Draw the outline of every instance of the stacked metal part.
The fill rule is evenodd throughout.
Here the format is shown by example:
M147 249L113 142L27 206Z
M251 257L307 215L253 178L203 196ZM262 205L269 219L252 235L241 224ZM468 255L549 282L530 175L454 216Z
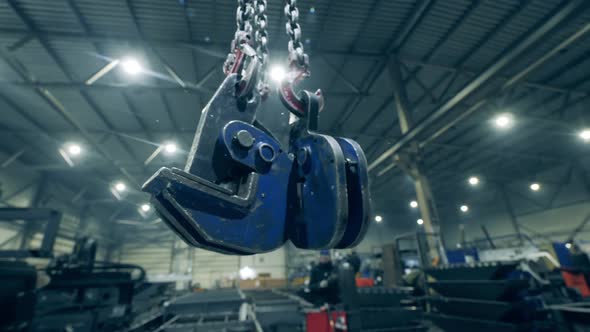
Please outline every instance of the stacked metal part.
M251 300L255 317L263 331L303 331L304 314L301 309L309 305L300 299L287 293L274 290L250 290L243 293Z
M428 316L437 325L445 331L492 331L496 332L505 331L529 331L538 326L535 321L537 308L541 307L542 299L542 294L528 274L520 271L518 262L486 262L488 263L463 264L437 267L424 270L429 278L427 283L430 296L427 297L427 306L430 312Z
M196 293L192 293L182 296L164 304L163 311L163 320L157 330L160 331L174 332L219 331L256 331L256 325L248 309L247 298L242 292L236 289L218 289Z
M422 315L422 311L413 301L409 290L380 287L372 288L359 288L357 291L357 299L360 309L360 318L362 331L417 331L426 331L429 329L420 323Z

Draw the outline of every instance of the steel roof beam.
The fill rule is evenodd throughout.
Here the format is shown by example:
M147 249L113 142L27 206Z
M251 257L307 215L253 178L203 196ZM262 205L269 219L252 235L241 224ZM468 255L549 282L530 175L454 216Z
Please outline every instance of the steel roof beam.
M546 20L543 20L543 24L529 34L523 39L516 42L490 66L479 75L466 85L453 97L449 99L422 121L415 126L394 145L369 165L369 170L372 170L379 165L398 152L453 109L471 95L483 85L504 69L530 47L535 44L584 4L584 1L579 0L569 2L560 8L556 13ZM485 104L485 99L462 113L463 114L469 114ZM526 68L512 78L522 79L521 72L528 72L528 68ZM511 86L505 83L503 90ZM513 83L518 80L510 80L506 83ZM549 58L544 58L545 61Z
M36 92L44 101L48 103L50 107L63 117L71 126L77 129L80 133L105 159L109 161L114 168L119 169L120 172L133 183L137 183L133 176L124 169L119 167L116 161L109 155L108 151L95 141L90 135L65 107L61 101L52 94L49 90L42 88L36 88ZM25 24L32 34L39 40L41 44L70 80L74 79L65 69L64 64L50 46L48 42L37 34L37 29L35 25L18 5L15 0L8 0L9 5L17 15ZM35 79L22 64L15 67L10 59L3 55L3 57L19 75L24 80L30 83L34 83Z

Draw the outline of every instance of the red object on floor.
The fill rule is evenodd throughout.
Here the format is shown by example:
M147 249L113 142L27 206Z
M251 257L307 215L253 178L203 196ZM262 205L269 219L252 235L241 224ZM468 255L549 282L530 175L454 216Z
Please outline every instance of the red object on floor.
M356 287L373 287L374 285L374 280L371 278L355 278Z
M347 331L346 313L343 311L332 311L330 312L324 310L318 311L308 312L306 316L306 332L336 332Z
M583 273L567 271L562 271L562 276L566 285L571 288L575 288L578 289L583 297L590 297L590 288L589 288Z

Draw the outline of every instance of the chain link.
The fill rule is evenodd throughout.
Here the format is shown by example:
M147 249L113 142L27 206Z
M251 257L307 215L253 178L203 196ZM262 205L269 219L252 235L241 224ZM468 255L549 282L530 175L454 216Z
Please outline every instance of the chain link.
M268 47L267 17L265 13L267 6L267 0L255 0L254 3L256 11L256 15L254 20L256 27L255 39L257 43L257 55L259 56L261 63L261 70L262 76L258 88L261 95L265 98L271 90L268 84L267 66L269 54Z
M256 15L254 20L257 30L255 35L255 39L258 45L257 52L260 57L263 68L266 64L268 59L268 38L267 25L268 21L265 13L267 6L267 0L255 0Z
M297 0L286 0L286 4L284 8L284 12L287 19L286 28L287 35L289 35L290 39L288 46L289 60L290 65L295 65L306 72L309 65L309 60L308 56L305 52L301 39L302 32L299 23L299 11L297 7Z

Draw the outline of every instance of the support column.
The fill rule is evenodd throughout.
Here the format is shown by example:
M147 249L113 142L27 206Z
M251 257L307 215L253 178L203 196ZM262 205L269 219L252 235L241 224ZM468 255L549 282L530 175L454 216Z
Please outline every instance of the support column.
M510 200L508 194L504 185L501 185L500 188L501 195L505 205L506 211L509 217L515 232L517 235L519 243L521 246L524 244L522 235L514 209Z
M440 225L437 211L429 181L424 175L418 161L419 154L416 142L413 142L405 155L398 155L394 156L394 161L409 175L414 179L414 183L418 205L420 210L421 217L424 222L423 226L427 242L429 255L432 260L437 260L446 263L446 257L442 240L442 234L440 234ZM402 135L409 132L413 124L411 111L410 113L411 104L408 97L401 70L401 62L396 54L390 60L388 65L393 84L393 90L396 110Z

